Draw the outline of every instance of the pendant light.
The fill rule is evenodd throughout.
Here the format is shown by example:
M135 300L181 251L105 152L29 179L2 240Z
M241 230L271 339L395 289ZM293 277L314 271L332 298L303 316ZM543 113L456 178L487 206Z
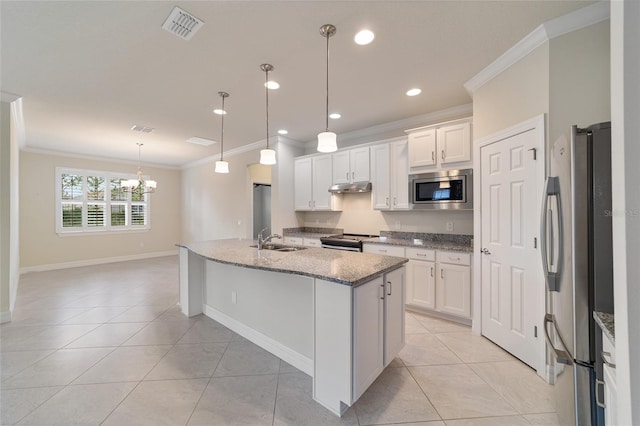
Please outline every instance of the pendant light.
M334 35L336 31L336 27L330 24L324 24L320 29L320 34L327 39L326 58L326 122L325 131L318 134L318 140L317 151L322 152L333 152L337 150L337 135L329 130L328 121L329 123L329 38Z
M221 134L220 141L221 147L220 156L220 160L215 162L215 173L229 173L228 162L224 161L223 156L223 151L224 129L224 116L226 115L226 111L224 106L225 98L229 96L229 94L225 92L217 92L222 99L222 106L220 111L221 119Z
M265 72L265 83L266 105L266 149L260 150L260 164L267 165L276 165L276 155L275 150L269 148L269 107L268 94L269 90L268 85L269 79L268 75L270 70L271 71L275 68L270 64L261 64L260 69Z
M134 179L121 180L121 185L125 191L129 191L140 195L142 194L155 192L158 183L154 180L144 180L142 171L140 163L141 157L141 147L144 145L141 143L135 143L138 147L138 165L137 169L136 178Z

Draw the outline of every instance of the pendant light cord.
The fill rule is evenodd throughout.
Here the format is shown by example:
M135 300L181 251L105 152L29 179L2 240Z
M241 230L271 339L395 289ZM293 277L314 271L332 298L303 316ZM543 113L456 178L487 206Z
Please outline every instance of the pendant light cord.
M223 94L221 95L222 99L222 109L223 113L221 115L221 150L220 161L224 161L223 159L223 155L224 149L223 151L224 131L224 117L226 113L225 108L224 110L225 98L226 96Z
M266 145L266 149L269 149L269 101L268 90L269 92L268 83L268 76L269 70L267 67L265 70L265 91L266 97L265 95L266 101L266 139L267 143Z
M328 32L326 36L327 41L326 54L326 116L325 114L326 120L326 130L324 131L328 132L329 130L328 124L329 116L329 41L330 35Z

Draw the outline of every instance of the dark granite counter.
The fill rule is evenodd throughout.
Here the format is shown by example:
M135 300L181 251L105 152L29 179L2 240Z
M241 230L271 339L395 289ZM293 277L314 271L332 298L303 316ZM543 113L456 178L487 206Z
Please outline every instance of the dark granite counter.
M472 236L468 235L440 234L419 233L399 232L392 232L382 231L380 237L365 240L364 243L385 244L397 246L420 248L451 251L468 252L473 252L473 247Z
M244 239L228 239L200 242L192 242L177 244L204 258L214 261L249 268L307 276L351 286L358 286L382 274L398 268L409 260L405 258L318 248L307 248L303 250L292 252L280 252L272 250L263 250L259 253L257 249L250 247L255 241Z
M603 332L615 347L615 330L614 315L606 313L594 311L593 316L596 322Z

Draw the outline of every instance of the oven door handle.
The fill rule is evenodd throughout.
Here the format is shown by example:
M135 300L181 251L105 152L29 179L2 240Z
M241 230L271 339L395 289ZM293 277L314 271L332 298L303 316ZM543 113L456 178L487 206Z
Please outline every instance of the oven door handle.
M323 248L340 250L347 251L359 252L361 251L359 248L355 247L349 247L332 245L324 243L320 246Z

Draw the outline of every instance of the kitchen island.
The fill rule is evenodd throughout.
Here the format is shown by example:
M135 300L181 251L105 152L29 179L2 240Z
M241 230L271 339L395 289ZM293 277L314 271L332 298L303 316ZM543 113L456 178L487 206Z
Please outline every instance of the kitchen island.
M182 311L187 316L204 314L313 377L313 396L315 400L339 416L357 400L404 346L405 258L314 248L288 252L256 249L252 240L234 239L180 244L180 300Z

